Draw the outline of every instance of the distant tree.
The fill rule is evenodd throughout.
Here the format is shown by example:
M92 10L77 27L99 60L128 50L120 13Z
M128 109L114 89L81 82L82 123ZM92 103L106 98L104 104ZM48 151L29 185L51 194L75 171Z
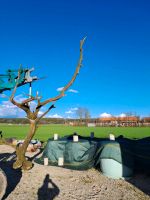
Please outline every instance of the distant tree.
M77 117L80 119L80 123L82 123L83 119L87 124L88 122L88 121L90 118L90 113L88 109L87 108L79 107L76 112Z
M84 114L84 109L81 107L80 107L76 110L76 114L77 116L80 120L81 121L82 121Z
M87 124L90 118L90 113L88 109L86 108L85 107L84 115L86 123Z
M20 103L15 100L15 94L18 86L18 82L17 82L15 87L11 95L10 100L11 102L19 108L25 111L25 112L30 123L30 129L22 145L23 146L17 146L16 149L17 160L13 163L13 167L14 169L21 168L25 170L28 170L32 168L32 162L26 160L25 154L28 146L31 140L35 134L37 129L37 125L42 118L51 110L54 108L55 108L54 103L58 100L65 96L65 91L72 85L76 78L79 73L82 63L82 48L85 39L84 39L80 41L80 55L77 67L76 68L75 72L70 81L64 86L59 95L56 96L48 99L42 102L41 99L41 98L38 94L38 93L34 96L29 95L28 98ZM50 103L51 103L50 107L40 116L38 115L41 108ZM37 104L34 111L31 107L31 102L36 100ZM20 72L18 72L18 79L19 81L20 76Z

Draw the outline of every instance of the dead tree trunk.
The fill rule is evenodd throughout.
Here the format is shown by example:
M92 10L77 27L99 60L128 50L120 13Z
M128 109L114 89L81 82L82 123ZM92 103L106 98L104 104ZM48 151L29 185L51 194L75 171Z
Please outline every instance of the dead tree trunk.
M17 102L14 98L18 84L17 83L14 89L10 98L10 101L15 105L26 112L28 118L30 123L30 128L29 132L26 137L22 145L23 146L17 146L16 148L16 152L17 158L13 165L13 167L14 169L21 168L24 170L28 170L32 168L32 162L26 160L25 154L28 146L30 142L36 133L37 125L41 118L45 116L51 109L55 108L54 103L56 101L60 99L65 96L65 91L72 85L76 78L79 73L82 63L82 47L85 39L84 39L80 41L80 55L79 59L78 64L74 73L71 79L62 90L59 95L55 96L57 97L50 98L42 102L41 101L41 97L38 96L38 94L35 96L31 96L22 102L21 103ZM49 103L53 104L48 108L46 112L44 112L39 118L38 114L40 110L43 106L47 105ZM30 103L33 101L37 101L37 105L34 111L31 111L30 107ZM18 79L19 81L20 74L19 72L18 75Z
M30 120L30 128L29 132L26 137L23 144L19 146L16 147L16 151L17 159L15 163L13 164L13 168L16 169L22 167L22 169L27 170L31 168L32 168L32 162L31 162L27 160L26 159L25 154L28 146L34 135L36 131L37 125L35 120Z

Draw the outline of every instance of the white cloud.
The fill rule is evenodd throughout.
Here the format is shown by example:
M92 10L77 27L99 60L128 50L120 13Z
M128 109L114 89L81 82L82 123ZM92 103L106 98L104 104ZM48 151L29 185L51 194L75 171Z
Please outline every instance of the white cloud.
M108 118L113 116L112 115L108 113L104 113L100 114L100 117Z
M77 93L78 93L78 91L73 89L69 89L68 92Z
M17 107L10 102L8 101L2 101L1 107L4 108L9 108L7 109L11 108L15 108Z
M21 94L22 95L17 95L14 99L18 102L20 103L26 99L28 98L26 98Z
M37 104L35 101L31 101L33 102L30 102L30 109L31 111L35 111Z
M68 119L71 119L71 117L69 116L65 117Z
M39 111L38 114L41 115L45 112L42 111Z
M12 106L8 104L6 104L6 102L0 106L0 117L1 117L16 116L17 114L17 108Z
M16 117L14 118L25 117L26 115L26 113L22 110L13 104L9 101L2 101L0 105L0 117ZM28 98L26 98L21 94L22 95L18 95L15 97L15 101L19 102L20 103L26 99ZM31 102L30 106L32 111L34 110L36 106L36 102L34 101L32 102Z
M56 114L52 115L48 115L48 118L64 118L60 115Z
M126 117L126 114L125 113L121 113L118 117Z
M22 110L13 104L9 101L1 101L0 104L0 117L4 117L8 118L11 117L18 118L25 117L26 115L26 113ZM19 95L15 97L15 100L20 103L21 102L25 100L24 96L23 95ZM31 112L32 111L34 111L36 107L37 103L34 101L32 101L30 105ZM45 108L43 108L39 111L38 116L40 116L45 112ZM55 114L57 115L51 116L46 116L44 117L49 117L62 118L62 116Z
M40 117L44 112L43 111L39 111L38 113L38 117ZM46 117L45 115L44 118Z
M27 99L28 98L25 98L22 94L15 97L15 99L16 101L20 103ZM30 107L31 111L34 111L37 105L36 101L31 101L30 103Z
M77 111L79 109L76 107L69 109L72 111Z
M6 98L8 97L4 94L0 94L0 98Z
M68 92L74 93L78 93L78 91L73 89L69 89ZM60 92L62 91L64 87L60 87L56 89L59 93Z
M64 87L60 87L56 89L56 90L60 92L61 91L62 91Z
M75 113L71 110L64 112L67 114L71 114Z
M78 108L77 107L73 107L75 108L72 108L64 113L69 114L74 114L76 110L77 112Z
M0 117L25 117L25 112L20 109L11 103L12 102L6 101L2 101L0 105Z

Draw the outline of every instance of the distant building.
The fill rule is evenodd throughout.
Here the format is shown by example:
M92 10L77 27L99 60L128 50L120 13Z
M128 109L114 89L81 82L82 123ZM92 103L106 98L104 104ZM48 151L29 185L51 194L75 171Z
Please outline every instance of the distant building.
M136 116L128 116L124 117L105 117L99 118L99 125L102 126L119 126L123 127L128 126L139 126L140 120L140 118Z
M141 121L143 126L150 126L150 117L144 117Z
M98 121L99 126L117 126L117 118L115 117L102 117L100 118L99 119L99 123Z
M135 126L139 126L140 120L140 118L136 116L128 116L124 117L119 117L117 118L118 124L118 126L132 126L130 127Z
M87 123L87 126L90 127L95 127L96 125L96 123Z

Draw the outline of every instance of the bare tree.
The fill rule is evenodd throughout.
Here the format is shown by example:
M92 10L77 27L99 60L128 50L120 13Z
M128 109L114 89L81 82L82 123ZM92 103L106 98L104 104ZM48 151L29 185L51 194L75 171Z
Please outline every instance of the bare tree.
M75 71L70 81L64 86L59 95L56 96L48 99L42 102L40 97L37 92L36 96L30 96L25 100L20 103L15 100L15 94L17 89L18 83L16 83L16 85L10 97L10 101L19 108L25 111L25 112L30 123L30 129L22 145L23 146L17 146L16 149L17 160L13 163L13 167L14 169L21 168L24 170L28 170L32 168L32 162L28 161L25 156L26 151L29 144L36 132L38 123L51 109L55 108L54 103L58 100L65 96L65 91L72 85L76 78L79 73L81 66L82 66L83 52L82 46L83 46L85 39L84 37L84 39L80 41L80 54L78 63ZM43 106L48 105L46 104L51 103L50 107L40 116L38 115L40 110ZM38 102L34 111L32 111L30 102L34 101ZM18 79L19 81L20 72L18 72Z
M77 116L80 120L80 122L81 122L84 116L84 111L82 107L80 107L76 110L76 114Z
M90 113L88 109L87 108L79 107L76 112L77 117L80 119L80 124L82 123L82 119L83 121L84 119L87 124L90 117Z
M90 113L88 109L86 107L84 110L84 116L86 123L86 125L89 121L90 117Z

